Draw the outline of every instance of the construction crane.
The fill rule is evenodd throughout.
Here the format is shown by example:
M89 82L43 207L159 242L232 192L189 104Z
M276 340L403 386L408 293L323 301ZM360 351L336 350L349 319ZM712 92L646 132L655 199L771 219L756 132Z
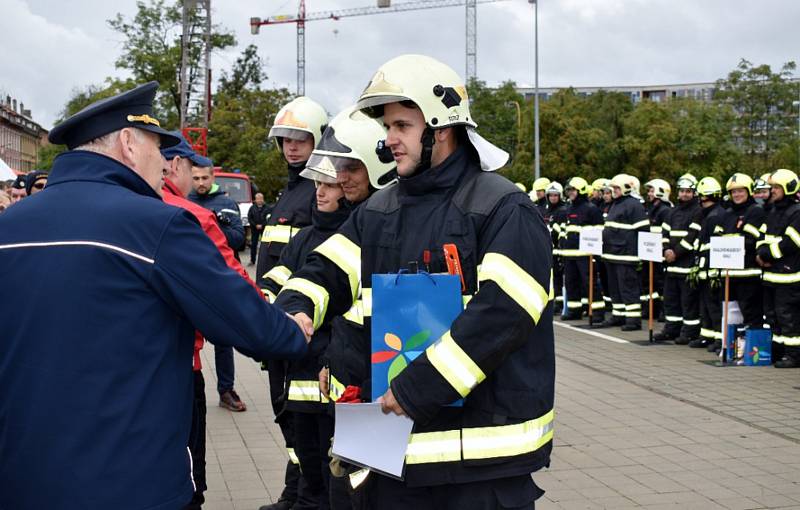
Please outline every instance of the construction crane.
M261 26L292 23L296 23L297 33L297 95L305 95L305 23L309 21L324 20L337 20L344 17L364 16L369 15L458 6L466 6L466 79L475 78L477 73L476 52L477 13L476 8L477 4L491 3L505 0L421 0L405 2L391 5L391 0L377 0L377 6L372 6L310 13L306 12L305 0L300 0L297 15L275 15L263 20L258 17L250 18L251 34L258 34Z
M195 150L203 155L207 155L207 141L208 125L211 115L211 70L210 66L211 0L185 0L183 4L182 15L181 59L180 76L180 126L184 135ZM189 122L195 125L190 127Z

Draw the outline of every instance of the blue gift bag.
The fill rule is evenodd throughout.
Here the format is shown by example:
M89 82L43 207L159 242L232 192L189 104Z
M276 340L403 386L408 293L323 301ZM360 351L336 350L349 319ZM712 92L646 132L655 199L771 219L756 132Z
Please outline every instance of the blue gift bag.
M755 329L746 331L745 340L745 352L743 353L744 363L747 366L762 366L771 364L771 348L772 334L770 330L762 329Z
M458 275L418 273L402 273L396 274L372 274L372 313L371 344L372 402L384 395L389 387L389 382L409 364L450 329L452 323L462 310L461 282Z

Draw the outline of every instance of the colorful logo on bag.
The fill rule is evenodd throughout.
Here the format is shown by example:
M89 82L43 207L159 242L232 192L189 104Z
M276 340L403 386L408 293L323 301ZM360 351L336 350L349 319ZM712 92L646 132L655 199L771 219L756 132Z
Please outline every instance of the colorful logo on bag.
M753 363L757 363L759 361L760 355L759 357L759 352L760 352L757 346L754 346L750 355L751 355Z
M424 330L412 335L405 343L396 335L392 333L386 333L384 336L384 343L393 350L373 352L371 358L372 364L380 364L393 360L388 368L387 379L388 384L395 377L424 351L419 349L427 342L431 334L431 330Z

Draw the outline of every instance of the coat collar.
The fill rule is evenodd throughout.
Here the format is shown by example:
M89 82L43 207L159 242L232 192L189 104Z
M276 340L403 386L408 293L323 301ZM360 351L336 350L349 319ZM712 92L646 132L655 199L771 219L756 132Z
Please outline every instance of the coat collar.
M77 150L65 152L56 157L48 181L48 187L70 182L96 182L124 187L138 194L147 196L161 200L160 195L140 176L129 167L118 161L105 155L93 152Z

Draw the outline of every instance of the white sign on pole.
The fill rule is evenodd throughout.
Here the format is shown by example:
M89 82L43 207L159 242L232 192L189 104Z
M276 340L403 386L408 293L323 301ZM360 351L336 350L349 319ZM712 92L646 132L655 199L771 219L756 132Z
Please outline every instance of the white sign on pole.
M710 267L718 269L744 269L744 261L745 255L744 242L744 238L740 236L732 236L724 237L718 236L710 238Z
M594 255L603 255L603 243L602 236L603 232L601 228L582 228L579 234L579 250Z
M662 237L660 233L642 232L638 232L638 248L637 252L639 258L645 261L650 261L659 263L663 261L662 244Z

